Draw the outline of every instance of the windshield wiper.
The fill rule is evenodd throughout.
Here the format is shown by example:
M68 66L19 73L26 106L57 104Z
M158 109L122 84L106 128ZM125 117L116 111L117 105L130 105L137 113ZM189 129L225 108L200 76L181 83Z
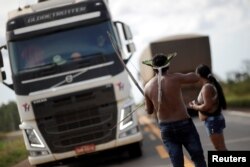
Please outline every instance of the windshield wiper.
M75 60L73 59L71 63L75 63L79 65L79 67L85 67L96 64L104 63L105 61L105 59L102 53L100 52L92 54L81 56L83 57L79 57Z
M27 72L33 72L45 70L49 70L57 66L57 64L55 63L49 63L51 64L46 64L33 67L26 68L22 70L22 73Z

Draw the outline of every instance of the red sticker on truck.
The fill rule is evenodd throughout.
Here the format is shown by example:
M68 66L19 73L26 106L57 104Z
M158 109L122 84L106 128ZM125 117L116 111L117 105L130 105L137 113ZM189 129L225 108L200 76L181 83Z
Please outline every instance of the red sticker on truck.
M87 145L79 146L75 148L76 155L77 154L84 154L93 152L97 149L95 149L95 145L93 144L89 144Z

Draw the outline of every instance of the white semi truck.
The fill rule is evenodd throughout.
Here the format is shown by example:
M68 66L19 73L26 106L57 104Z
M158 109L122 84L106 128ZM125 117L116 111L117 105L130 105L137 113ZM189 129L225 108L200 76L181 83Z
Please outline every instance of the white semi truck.
M0 80L15 92L17 104L21 121L20 126L29 155L28 159L31 165L41 165L76 157L85 154L118 148L125 146L132 156L141 156L141 143L143 139L136 114L129 115L134 108L134 103L131 93L131 88L128 75L113 47L109 38L108 33L112 35L126 64L134 51L131 33L128 26L121 22L113 22L106 0L50 0L28 6L9 12L6 27L6 45L1 47L1 51L7 48L13 83L9 84L5 82L5 74L2 59L1 63Z

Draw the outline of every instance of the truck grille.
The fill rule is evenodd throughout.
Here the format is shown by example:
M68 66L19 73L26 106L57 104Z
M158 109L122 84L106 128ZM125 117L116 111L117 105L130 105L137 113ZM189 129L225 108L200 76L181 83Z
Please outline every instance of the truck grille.
M114 92L113 86L110 84L104 86L78 92L55 97L44 99L39 99L32 102L33 109L38 123L38 127L44 137L45 140L53 153L57 153L62 152L73 150L78 146L90 144L95 144L95 145L113 140L116 136L116 129L109 130L116 125L117 115L117 109Z

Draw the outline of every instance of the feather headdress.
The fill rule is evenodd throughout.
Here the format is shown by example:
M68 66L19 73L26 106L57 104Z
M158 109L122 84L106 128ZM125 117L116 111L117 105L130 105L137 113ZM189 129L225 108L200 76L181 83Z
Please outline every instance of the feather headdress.
M177 53L176 52L166 55L161 53L154 56L155 57L151 60L148 60L142 61L142 63L151 67L158 70L158 79L157 77L158 81L158 110L160 109L161 99L162 94L161 89L161 85L162 69L168 67L169 67L171 59L177 55ZM157 56L165 56L166 58L162 60L164 61L159 63L161 64L160 66L155 64L154 61L155 58L157 58Z

